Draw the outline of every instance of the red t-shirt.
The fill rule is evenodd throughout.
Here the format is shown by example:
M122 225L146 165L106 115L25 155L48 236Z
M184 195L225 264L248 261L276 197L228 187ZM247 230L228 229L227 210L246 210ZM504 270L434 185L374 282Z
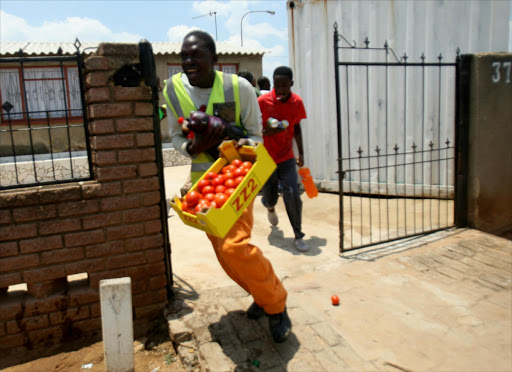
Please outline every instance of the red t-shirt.
M263 136L264 145L276 164L278 164L295 157L293 149L294 129L295 125L299 124L301 120L307 117L304 105L301 97L291 91L290 97L284 103L277 99L275 91L273 88L272 91L257 98L262 115L263 129L265 129L267 119L271 117L280 121L286 120L290 123L285 131L271 136Z

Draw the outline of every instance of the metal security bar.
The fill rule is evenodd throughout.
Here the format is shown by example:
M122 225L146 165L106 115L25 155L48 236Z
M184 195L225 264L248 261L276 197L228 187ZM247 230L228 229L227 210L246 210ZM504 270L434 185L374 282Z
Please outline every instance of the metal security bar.
M454 203L456 164L455 134L458 63L443 63L441 54L436 63L427 63L423 54L419 63L410 63L406 54L399 58L386 42L383 48L370 48L368 38L364 42L365 46L360 48L339 34L335 24L334 41L338 142L339 201L340 219L340 252L445 229L454 226ZM341 49L373 53L373 61L362 61L341 62L338 54ZM341 39L350 46L339 46Z
M24 56L21 49L18 57L0 58L0 98L2 102L0 116L0 190L49 184L72 182L92 179L92 164L85 104L82 54L80 52L80 41L75 41L76 55L64 56L60 47L56 56L36 57Z

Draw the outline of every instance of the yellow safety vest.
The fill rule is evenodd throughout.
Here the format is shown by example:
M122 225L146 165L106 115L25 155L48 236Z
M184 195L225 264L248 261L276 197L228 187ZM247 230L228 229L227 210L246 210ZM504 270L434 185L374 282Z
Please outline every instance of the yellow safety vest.
M215 77L214 82L206 110L206 114L213 115L213 105L216 103L235 102L236 111L235 114L236 120L235 125L243 128L240 119L240 100L238 80L238 76L234 74L225 74L219 71L215 71ZM168 106L171 110L176 118L182 117L185 118L189 117L191 111L196 111L198 110L187 93L181 79L182 73L177 73L164 82L163 94ZM191 178L192 184L196 183L205 171L209 169L215 160L208 153L200 153L192 160L191 173Z

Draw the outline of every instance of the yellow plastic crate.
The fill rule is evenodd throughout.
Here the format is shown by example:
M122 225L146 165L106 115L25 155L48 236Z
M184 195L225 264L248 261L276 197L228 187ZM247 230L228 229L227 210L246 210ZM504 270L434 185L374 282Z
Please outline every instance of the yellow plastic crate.
M205 213L199 212L195 215L182 211L181 206L181 202L178 196L174 196L174 201L169 202L185 224L222 238L226 235L245 209L254 199L267 180L277 167L275 163L261 142L255 147L244 146L237 151L234 142L231 141L222 143L219 149L221 154L219 158L205 173L190 190L197 190L197 183L210 171L220 173L223 167L235 159L240 159L243 161L249 161L254 164L243 180L226 202L221 208L211 208Z

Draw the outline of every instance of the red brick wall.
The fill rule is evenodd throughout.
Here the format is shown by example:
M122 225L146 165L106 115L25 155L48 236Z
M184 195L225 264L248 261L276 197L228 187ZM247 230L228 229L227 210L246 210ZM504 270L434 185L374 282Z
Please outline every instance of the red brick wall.
M86 59L86 97L92 153L94 181L21 189L0 192L0 368L8 364L9 356L22 352L27 360L46 354L76 340L98 341L101 337L101 324L99 300L99 280L130 276L132 281L132 294L136 334L149 327L153 319L161 314L167 300L163 234L159 208L160 194L154 146L151 89L143 84L137 87L114 86L111 77L119 67L127 63L138 63L138 44L103 44L95 54ZM68 275L87 273L88 279L80 282L69 282ZM8 291L9 286L26 283L27 291L16 292Z

